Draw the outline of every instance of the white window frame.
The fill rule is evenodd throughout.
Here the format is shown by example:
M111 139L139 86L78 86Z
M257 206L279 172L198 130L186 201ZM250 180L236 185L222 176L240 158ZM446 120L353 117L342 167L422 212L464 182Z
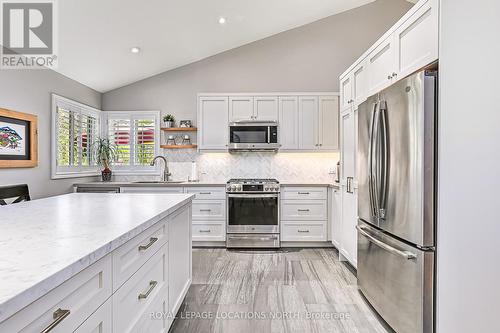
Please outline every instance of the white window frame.
M131 127L135 120L147 117L153 117L155 120L155 127L154 131L155 135L155 144L154 155L158 157L160 149L160 111L103 111L102 114L101 123L103 135L108 136L108 120L115 118L128 118L131 122ZM158 167L154 166L145 166L133 165L121 166L115 165L111 167L114 175L160 175L160 171ZM130 161L134 161L135 141L135 135L130 138L134 142L130 150Z
M98 166L65 166L58 167L57 164L58 149L57 142L57 129L58 131L57 122L57 106L64 106L71 109L79 109L80 114L93 115L99 122L98 132L100 136L102 132L102 112L98 109L75 101L56 94L52 94L51 130L51 179L57 179L96 176L100 174Z

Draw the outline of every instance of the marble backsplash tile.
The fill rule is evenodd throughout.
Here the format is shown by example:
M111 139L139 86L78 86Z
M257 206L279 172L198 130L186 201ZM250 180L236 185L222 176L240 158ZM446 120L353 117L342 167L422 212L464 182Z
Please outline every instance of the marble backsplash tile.
M169 162L169 168L174 180L187 180L191 173L192 160L196 162L200 181L226 182L229 178L275 178L282 182L331 182L336 176L330 172L334 171L339 157L339 153L279 153L247 152L234 154L224 153L200 153L193 151L170 151L164 155ZM122 181L151 179L151 176L117 176L116 180Z

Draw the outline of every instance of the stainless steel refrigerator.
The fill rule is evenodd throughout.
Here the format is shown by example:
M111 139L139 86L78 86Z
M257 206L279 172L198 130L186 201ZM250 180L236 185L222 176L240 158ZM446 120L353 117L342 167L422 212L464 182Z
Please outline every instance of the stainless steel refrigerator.
M437 88L437 71L423 70L396 83L368 99L359 106L358 136L358 262L357 273L359 289L376 310L397 333L434 332L434 299L436 183L436 156Z

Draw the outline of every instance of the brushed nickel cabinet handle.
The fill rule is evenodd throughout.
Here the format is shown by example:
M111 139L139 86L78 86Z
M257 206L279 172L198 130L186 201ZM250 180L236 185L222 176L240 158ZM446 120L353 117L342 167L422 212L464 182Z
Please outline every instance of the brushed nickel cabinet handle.
M212 210L210 209L201 209L198 211L203 212L209 212Z
M59 308L53 313L53 317L54 321L51 324L41 331L41 333L48 333L64 320L64 319L71 314L70 310L64 310L60 308Z
M308 195L311 193L309 192L296 192L300 195Z
M159 283L156 281L150 281L148 291L147 289L146 293L142 293L138 295L138 299L146 299L150 294L156 286Z
M158 241L158 238L156 237L151 237L149 243L145 245L140 245L138 248L139 251L147 250L150 247L157 241Z
M199 233L209 233L212 231L210 230L199 230Z
M298 209L299 212L308 212L311 210L309 209Z
M309 233L309 230L302 230L298 229L298 232L301 233Z
M212 192L199 192L199 194L208 195L212 194L210 193Z

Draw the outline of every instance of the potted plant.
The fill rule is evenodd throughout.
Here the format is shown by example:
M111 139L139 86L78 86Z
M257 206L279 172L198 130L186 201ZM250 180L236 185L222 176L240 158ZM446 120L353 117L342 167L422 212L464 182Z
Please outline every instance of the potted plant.
M105 182L111 181L112 172L109 167L112 162L116 161L117 155L117 147L113 142L112 144L108 138L98 138L94 145L93 153L95 158L97 165L103 168L101 172L102 176L102 180Z
M175 117L172 115L170 114L166 114L168 115L163 116L163 119L164 125L167 129L168 128L174 127Z

